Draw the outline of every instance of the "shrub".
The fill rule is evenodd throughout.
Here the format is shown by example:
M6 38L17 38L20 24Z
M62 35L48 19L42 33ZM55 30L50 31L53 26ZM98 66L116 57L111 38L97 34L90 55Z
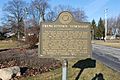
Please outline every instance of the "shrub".
M3 35L5 34L0 32L0 40L5 40L6 37Z
M10 38L15 41L17 40L17 35L16 34L10 37Z
M35 48L38 41L39 41L37 35L33 34L35 35L27 35L26 38L26 42L29 46L29 48Z

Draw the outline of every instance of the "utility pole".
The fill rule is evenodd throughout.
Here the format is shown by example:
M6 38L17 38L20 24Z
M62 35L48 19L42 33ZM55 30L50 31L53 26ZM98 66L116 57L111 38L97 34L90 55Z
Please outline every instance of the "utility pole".
M107 13L108 9L105 9L104 13L105 21L105 35L104 39L106 42L107 36Z

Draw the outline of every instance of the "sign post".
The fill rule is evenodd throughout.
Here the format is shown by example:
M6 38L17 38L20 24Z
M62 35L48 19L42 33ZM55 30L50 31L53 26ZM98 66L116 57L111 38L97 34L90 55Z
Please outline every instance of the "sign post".
M67 80L68 68L68 63L67 59L63 59L62 68L62 80Z
M69 12L65 11L61 13L60 13L56 21L52 22L42 22L41 25L39 42L39 51L38 53L40 58L52 58L61 59L63 60L62 67L62 80L67 80L67 73L68 63L67 59L76 58L82 59L90 57L91 52L91 32L90 23L86 22L77 22L74 18L72 14Z

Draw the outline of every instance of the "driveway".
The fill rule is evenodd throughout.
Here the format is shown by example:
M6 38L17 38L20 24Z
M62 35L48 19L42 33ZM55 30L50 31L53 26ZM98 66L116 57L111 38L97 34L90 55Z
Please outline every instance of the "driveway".
M92 57L95 58L95 59L100 61L111 68L115 70L120 71L120 49L116 48L109 47L101 45L92 44Z

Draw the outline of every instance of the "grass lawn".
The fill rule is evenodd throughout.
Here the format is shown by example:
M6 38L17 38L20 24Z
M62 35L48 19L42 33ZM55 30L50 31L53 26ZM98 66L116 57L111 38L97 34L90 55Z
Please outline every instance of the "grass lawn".
M108 40L105 42L102 40L93 40L92 43L97 44L108 46L118 48L120 48L120 40Z
M113 70L107 67L101 63L97 61L96 66L96 68L86 69L84 70L79 79L80 80L92 80L93 76L94 78L96 73L99 74L97 73L102 73L104 77L105 80L120 80L120 75L119 77L120 73ZM21 78L20 80L61 80L61 68L55 70L53 70L49 72L44 73L36 76L32 77ZM77 76L80 70L81 69L72 68L72 65L78 61L76 60L71 60L69 61L68 74L68 80L75 80L76 76Z
M103 75L105 80L120 80L120 73L116 71L115 71L101 63L102 62L97 61L96 64L96 68L86 69L84 70L79 79L80 80L92 80L93 77L95 77L95 74L102 73ZM49 72L44 73L34 76L23 78L19 79L22 80L61 80L62 72L61 73L61 68L58 68L60 69L52 70ZM74 59L73 60L69 60L68 73L68 80L75 80L75 79L78 74L80 70L81 69L72 68L72 64L73 65L79 60ZM92 43L103 45L115 47L120 48L120 42L119 40L115 41L109 41L103 42L105 41L95 40L97 41L92 41ZM17 42L7 41L0 41L0 49L9 48L11 48L18 47L18 43Z
M84 70L79 79L80 80L92 80L93 76L94 78L96 73L97 74L102 73L104 77L105 80L120 80L120 72L115 71L101 63L102 62L97 61L96 64L96 68L86 69ZM52 71L37 75L37 76L22 78L20 79L23 80L61 80L62 72L61 73L61 68L54 70L52 70ZM69 62L68 73L68 80L75 80L75 79L78 74L80 70L81 69L72 68L72 64L73 66L74 64L75 63L79 60L72 59L74 60L70 60ZM120 48L120 41L118 40L110 41L110 40L105 42L100 40L95 40L97 41L92 41L92 43L103 45L110 46L118 48Z
M20 47L20 43L16 41L8 40L9 41L2 40L4 41L0 41L0 49L4 49L13 48Z

